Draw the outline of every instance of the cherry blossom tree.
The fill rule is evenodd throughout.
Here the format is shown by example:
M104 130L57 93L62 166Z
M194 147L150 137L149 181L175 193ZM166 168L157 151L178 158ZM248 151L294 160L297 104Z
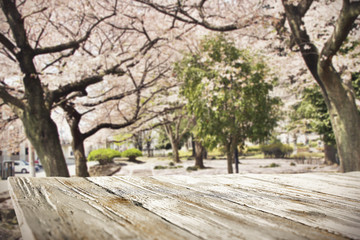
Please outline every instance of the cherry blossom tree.
M170 68L161 66L164 62L157 64L147 58L141 62L144 62L141 75L137 76L133 72L140 72L140 68L136 68L132 70L128 67L126 75L119 79L123 86L128 79L133 85L131 89L121 91L118 89L112 93L107 92L91 100L87 99L85 103L81 104L70 101L65 102L61 105L66 114L66 119L70 127L72 138L72 148L74 153L76 165L76 175L83 177L89 176L87 169L86 158L84 146L84 141L101 130L106 128L115 130L128 127L139 121L145 121L153 116L148 113L149 109L148 106L156 95L172 86L155 87L166 75ZM88 114L92 114L87 119L86 125L90 125L92 127L86 127L85 130L81 130L81 120ZM107 116L99 121L100 116ZM124 99L128 99L128 103L124 103Z
M240 31L244 35L244 30L248 30L255 25L262 29L259 23L267 27L272 25L277 32L280 39L288 44L281 46L282 50L288 46L294 51L300 52L310 73L320 87L329 111L336 139L342 169L346 172L360 169L360 118L355 101L354 92L348 79L342 75L341 57L337 54L347 38L358 38L357 23L360 12L360 5L359 1L343 0L342 5L338 8L340 1L325 1L321 3L311 0L292 0L272 1L223 1L192 0L186 1L162 1L136 0L172 18L174 23L179 21L191 25L201 26L213 31ZM279 12L278 16L267 14L269 9ZM323 21L323 17L329 17L328 21ZM288 35L287 26L292 30ZM283 10L278 8L281 2ZM330 35L326 32L330 27ZM315 26L309 27L310 23Z
M160 38L153 38L149 35L136 15L140 12L131 8L130 1L103 1L99 2L91 1L6 1L0 1L1 12L0 17L1 24L0 31L1 55L0 61L7 69L0 77L0 96L3 102L9 106L16 115L23 123L26 135L35 148L45 170L47 176L69 176L63 153L61 149L57 128L51 116L52 109L80 95L87 95L91 85L101 82L108 76L123 76L126 72L126 68L137 62Z

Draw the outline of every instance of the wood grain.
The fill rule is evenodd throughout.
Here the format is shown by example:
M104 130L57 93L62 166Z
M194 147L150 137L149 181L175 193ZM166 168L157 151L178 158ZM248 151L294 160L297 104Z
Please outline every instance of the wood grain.
M201 176L189 176L119 177L64 178L9 178L9 188L24 239L348 239L360 239L360 172L345 174L286 174L282 175L260 174Z

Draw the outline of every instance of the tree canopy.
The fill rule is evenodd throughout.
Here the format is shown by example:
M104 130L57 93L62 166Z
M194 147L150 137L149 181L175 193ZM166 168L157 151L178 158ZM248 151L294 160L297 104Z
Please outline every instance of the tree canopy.
M239 143L243 143L247 138L253 141L262 141L267 137L275 126L279 116L278 114L279 99L270 97L269 94L272 89L273 79L267 79L268 69L263 61L258 57L251 56L250 52L237 49L234 44L220 35L213 38L207 36L202 42L199 52L195 54L186 54L182 60L176 64L175 71L179 80L183 82L181 93L187 98L187 107L190 113L194 114L196 121L196 136L202 138L208 146L219 144L223 145L227 150L228 156L228 161L232 161L231 157L235 149ZM228 172L233 172L229 164Z

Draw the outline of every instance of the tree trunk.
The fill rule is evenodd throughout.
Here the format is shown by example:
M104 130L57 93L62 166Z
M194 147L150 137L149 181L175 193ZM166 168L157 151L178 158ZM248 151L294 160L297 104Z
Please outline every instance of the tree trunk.
M201 169L204 169L205 167L203 163L203 159L204 151L205 150L201 143L199 141L195 141L195 167L197 167Z
M232 144L231 143L227 143L226 146L227 161L227 165L228 173L231 174L233 173L233 165L232 167L234 156L234 152L232 148Z
M33 147L29 141L28 143L28 152L30 169L30 176L32 177L36 177L35 162L35 156Z
M236 147L234 152L235 164L235 172L238 173L239 173L239 152L237 147Z
M303 58L309 70L320 87L330 114L330 118L336 140L341 169L345 172L352 171L360 171L360 116L355 103L355 95L350 83L345 83L333 66L332 59L336 54L352 29L359 14L359 5L353 1L343 1L343 6L334 25L334 30L332 34L324 45L320 52L310 38L304 26L303 18L313 2L305 0L296 5L290 1L282 0L288 22L291 29L292 35L300 49Z
M147 151L147 153L148 157L152 157L151 150L151 141L146 141Z
M332 145L325 144L324 146L325 162L327 164L331 165L337 163L336 156L336 148Z
M84 144L85 137L84 136L81 132L79 126L82 116L71 104L63 104L62 107L65 110L66 114L66 118L68 125L69 125L72 137L72 148L74 155L75 159L76 171L76 176L81 177L88 177L90 176L88 171L87 164L87 159L85 155Z
M71 135L73 136L72 147L75 158L76 172L76 176L79 177L88 177L90 176L88 171L87 164L87 159L85 155L84 145L84 141L81 137L81 136L74 137L74 134Z
M170 141L172 149L173 157L173 161L176 163L180 163L179 152L178 148L180 139L178 136L174 136L174 133L170 125L171 124L165 124L164 127L166 133Z
M195 143L194 138L195 137L191 136L192 151L192 157L195 157L196 155Z
M46 174L46 176L51 177L56 176L69 177L69 173L62 150L56 125L51 118L50 114L44 113L30 114L25 111L21 118L25 129L25 132L32 145L33 145L39 157Z
M171 141L172 149L173 157L173 161L176 163L180 163L179 152L178 147L178 143L176 142Z
M343 83L338 74L331 67L327 69L318 69L322 70L319 75L325 86L326 94L323 94L329 111L331 121L337 144L338 154L340 158L340 166L343 172L356 171L360 171L360 115L357 109L355 101L355 97L349 90L345 83Z

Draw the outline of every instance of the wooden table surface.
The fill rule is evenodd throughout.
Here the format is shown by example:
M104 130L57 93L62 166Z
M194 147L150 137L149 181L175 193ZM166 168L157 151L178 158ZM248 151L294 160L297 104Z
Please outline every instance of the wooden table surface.
M144 177L43 178L9 177L9 188L24 239L95 239L99 240L116 239L320 239L360 239L360 171L345 174L335 173L284 174L280 175L263 174L188 176L183 175Z

